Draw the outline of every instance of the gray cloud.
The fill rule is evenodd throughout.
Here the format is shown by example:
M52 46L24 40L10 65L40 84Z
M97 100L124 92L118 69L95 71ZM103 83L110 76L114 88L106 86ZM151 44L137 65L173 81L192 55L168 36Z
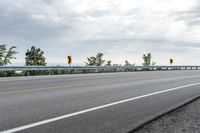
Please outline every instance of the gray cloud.
M197 3L196 3L195 7L189 10L185 11L180 11L176 13L176 20L180 21L184 21L188 26L200 26L200 2L199 2Z
M0 27L0 34L7 34L12 36L12 35L32 40L36 40L45 39L58 36L62 36L65 32L69 32L75 29L74 24L75 18L74 20L75 15L74 13L69 10L71 9L66 8L64 14L55 11L54 7L53 7L49 5L44 5L42 1L38 1L35 5L30 2L26 3L22 3L19 7L11 4L10 6L11 10L7 9L2 6L0 8L0 20L1 18ZM48 2L50 5L53 1L49 2L51 1L45 1L46 4ZM30 4L33 6L29 8ZM13 3L15 3L14 0ZM9 5L4 5L7 6Z
M107 38L96 39L92 40L92 39L84 41L85 44L93 44L95 43L108 45L109 47L109 44L124 44L124 45L132 43L132 44L136 44L138 43L148 45L156 45L156 47L161 47L164 45L158 45L161 44L165 44L172 45L176 44L176 46L179 46L185 48L200 48L199 42L191 41L185 41L180 39L168 38L162 38L158 36L157 37L153 36L154 37L141 37L135 38L137 37L121 38Z
M18 1L14 0L0 0L0 39L1 43L13 44L18 46L19 51L18 58L18 62L24 63L24 53L30 46L34 44L45 50L45 54L49 63L63 63L67 54L72 54L75 59L75 63L79 64L82 63L85 58L98 52L103 52L110 57L106 57L113 60L117 63L122 63L125 59L130 59L134 56L139 58L145 52L150 52L158 54L157 60L163 63L162 59L170 57L171 55L179 57L179 63L184 63L181 59L188 55L195 56L194 51L199 52L200 47L199 42L200 35L195 33L190 27L192 25L199 25L200 14L199 16L200 5L198 6L184 10L171 9L172 4L169 3L180 0L169 0L169 2L156 0L153 3L146 0L142 0L139 2L136 0L131 1L127 0L116 0L111 1L103 0L83 0L85 1L77 0L22 0ZM179 21L184 21L187 25L180 25ZM140 59L136 60L141 63ZM167 8L166 4L169 4Z

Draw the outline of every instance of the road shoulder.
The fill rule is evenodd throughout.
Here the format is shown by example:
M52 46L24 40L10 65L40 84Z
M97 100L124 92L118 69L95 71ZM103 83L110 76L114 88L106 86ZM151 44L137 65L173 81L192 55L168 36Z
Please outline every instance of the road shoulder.
M154 120L155 121L150 122L142 127L132 132L137 133L169 133L173 132L180 133L199 133L200 129L200 99L198 98L199 99L194 99L192 102L188 103L181 107L173 111L166 114L161 117Z

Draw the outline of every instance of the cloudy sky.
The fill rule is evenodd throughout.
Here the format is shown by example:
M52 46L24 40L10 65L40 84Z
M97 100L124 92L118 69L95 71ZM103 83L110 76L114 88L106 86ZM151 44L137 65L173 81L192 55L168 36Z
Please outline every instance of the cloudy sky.
M49 65L56 64L65 64L67 55L72 55L74 64L79 65L84 64L86 57L94 55L98 52L103 52L106 60L112 60L112 63L117 64L124 64L125 59L132 63L136 63L136 65L141 65L142 61L142 55L145 53L152 52L153 60L157 62L157 65L164 65L169 64L169 58L174 58L176 65L200 65L200 0L0 0L0 44L16 45L18 53L17 58L13 63L13 65L23 65L24 63L25 51L33 45L35 45L43 49Z

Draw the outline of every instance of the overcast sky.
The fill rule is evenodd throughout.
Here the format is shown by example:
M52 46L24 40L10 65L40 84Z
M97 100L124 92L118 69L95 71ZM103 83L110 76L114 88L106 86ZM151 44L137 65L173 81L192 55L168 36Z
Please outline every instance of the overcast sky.
M117 64L124 64L125 59L132 63L136 63L136 65L141 65L142 61L142 55L145 53L151 52L153 57L153 61L157 62L157 65L164 65L169 64L169 58L173 58L176 65L200 65L200 0L0 0L0 44L16 45L18 53L17 56L17 60L13 61L13 65L24 65L24 57L25 51L33 45L35 45L43 49L49 65L56 64L65 64L67 55L72 55L74 64L84 64L86 57L94 55L98 52L103 52L106 60L112 60L112 63Z

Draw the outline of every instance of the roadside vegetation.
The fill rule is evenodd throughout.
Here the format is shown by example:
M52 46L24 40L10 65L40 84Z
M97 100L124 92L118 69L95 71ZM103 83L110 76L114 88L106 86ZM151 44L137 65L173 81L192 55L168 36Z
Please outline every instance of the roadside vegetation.
M7 45L0 45L0 66L4 66L10 64L11 64L11 60L14 59L16 59L15 56L17 53L15 50L16 50L16 46L13 46L8 48ZM18 76L14 71L10 71L5 73L6 72L1 72L0 70L0 75L1 77L6 76Z
M110 67L123 66L125 67L124 71L134 71L132 67L135 66L135 63L131 63L127 60L125 60L124 65L116 64L112 64L112 61L110 60L104 60L104 54L102 53L97 53L95 56L87 57L85 63L86 66L101 66ZM28 48L25 54L25 66L46 66L47 62L46 63L45 53L42 49L35 47L37 46L32 46L29 50ZM0 71L0 77L20 76L39 75L47 75L52 74L57 75L61 74L80 73L85 73L96 72L94 71L90 71L86 70L82 71L77 71L75 72L66 70L44 71L39 70L37 71L33 71L19 72L11 71L7 72L3 71ZM8 47L8 46L3 44L1 45L0 46L0 66L6 66L12 63L12 60L16 59L16 55L18 52L16 51L17 47L15 46ZM148 66L153 66L157 63L152 61L152 57L151 53L146 53L148 54L143 54L143 63L144 69L142 70L149 70ZM114 72L117 72L119 70L114 70Z
M32 46L30 50L29 48L25 54L26 58L25 56L25 65L28 66L46 66L47 62L46 64L46 60L44 56L44 51L41 50L41 49L34 46ZM37 70L39 71L27 71L26 70L25 75L47 75L48 73L48 71L41 71Z

